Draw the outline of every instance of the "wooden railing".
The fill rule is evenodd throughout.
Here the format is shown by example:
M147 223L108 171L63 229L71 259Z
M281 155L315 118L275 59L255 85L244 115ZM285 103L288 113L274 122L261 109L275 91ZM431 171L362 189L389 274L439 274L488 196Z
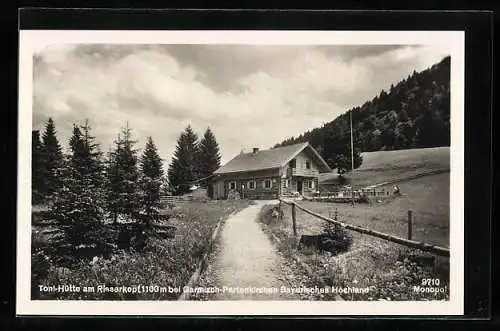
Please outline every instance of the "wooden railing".
M378 197L387 196L391 195L391 191L387 191L383 189L379 190L373 189L360 189L358 190L354 190L354 196L359 198L362 194L363 195L370 197ZM342 196L347 197L352 196L352 191L350 190L338 190L336 191L325 191L321 192L316 196L319 197L337 197Z
M302 176L315 177L319 175L319 171L315 169L299 168L290 168L290 175L293 176Z
M189 201L190 199L189 197L179 196L169 196L165 195L160 197L160 202L165 203L172 203L176 202Z
M327 222L340 225L346 229L354 231L389 241L409 247L432 253L440 256L449 257L450 253L449 249L409 239L399 237L368 229L354 225L341 222L324 216L308 209L300 205L293 201L288 201L280 198L280 208L282 203L292 206L292 226L294 235L297 236L296 225L296 210L297 208L312 216L313 216ZM409 213L409 236L411 239L411 213Z

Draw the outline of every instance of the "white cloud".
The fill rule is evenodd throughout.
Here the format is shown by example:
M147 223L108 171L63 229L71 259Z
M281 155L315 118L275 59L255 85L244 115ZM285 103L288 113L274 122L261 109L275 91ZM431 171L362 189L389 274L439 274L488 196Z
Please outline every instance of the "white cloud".
M214 48L204 47L204 51L212 50L209 61L204 66L198 63L186 63L181 56L170 53L168 49L157 47L118 50L103 44L86 53L78 52L79 47L67 46L45 49L41 54L41 61L35 67L34 91L36 128L41 128L40 119L54 117L60 139L65 146L73 122L81 122L88 118L92 124L94 133L103 146L103 150L107 150L122 126L128 121L142 147L147 136L152 136L166 162L170 160L178 136L188 123L201 135L208 125L215 133L222 151L223 161L227 161L240 151L242 146L267 148L286 138L329 121L352 106L360 105L391 84L396 83L415 69L420 71L440 60L446 52L433 48L398 48L382 53L348 60L308 47L232 47ZM223 77L231 88L224 91L218 91L208 81Z

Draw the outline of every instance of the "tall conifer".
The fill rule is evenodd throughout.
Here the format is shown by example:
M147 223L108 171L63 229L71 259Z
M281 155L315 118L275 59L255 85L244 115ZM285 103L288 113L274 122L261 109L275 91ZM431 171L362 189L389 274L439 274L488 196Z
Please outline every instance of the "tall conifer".
M104 214L104 205L102 164L101 155L94 137L90 135L90 126L87 120L83 126L73 125L73 134L69 142L71 152L66 158L59 169L58 176L61 182L53 197L53 204L51 210L53 216L62 226L70 243L77 249L80 245L90 246L103 244L98 233Z
M43 159L42 151L43 147L40 139L40 134L38 130L33 130L32 133L32 184L32 203L36 204L40 202L42 198L41 194L41 190L44 184Z
M208 190L208 195L212 198L212 185L211 187L212 180L211 175L220 167L220 163L221 157L218 144L214 135L210 128L207 128L199 144L198 161L197 163L200 177L202 179L200 183L202 187L206 187Z
M133 148L137 141L132 140L132 131L127 122L127 127L122 129L119 139L115 143L114 160L115 172L113 181L115 185L113 188L116 199L115 204L117 213L134 220L140 208L140 194L138 185L139 175L137 149Z
M42 194L46 197L50 197L60 185L59 177L57 175L58 168L62 165L63 157L61 148L57 138L55 124L51 117L49 118L42 138L43 145L42 146L42 169L44 180L43 186L41 189Z
M176 194L183 194L189 192L191 186L199 177L199 172L197 163L198 151L197 135L195 134L190 125L188 125L178 138L175 152L168 170L168 179L171 190Z
M160 193L163 177L163 171L162 160L158 154L157 149L151 137L148 137L145 148L140 161L141 173L141 188L142 202L147 219L148 226L152 218L157 215L160 204Z

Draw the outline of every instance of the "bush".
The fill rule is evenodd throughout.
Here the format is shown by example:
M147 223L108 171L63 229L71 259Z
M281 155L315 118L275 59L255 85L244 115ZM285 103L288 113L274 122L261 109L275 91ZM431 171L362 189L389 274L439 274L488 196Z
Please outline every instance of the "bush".
M369 203L370 201L367 195L366 194L362 194L359 199L358 202L361 203Z
M282 209L280 213L279 207L275 206L267 205L263 207L258 216L258 219L267 225L270 225L277 224L280 219L281 221L284 217L284 213Z
M322 246L327 250L334 254L338 254L347 251L350 247L353 240L351 235L343 227L338 224L324 221L323 226L323 234L321 242Z

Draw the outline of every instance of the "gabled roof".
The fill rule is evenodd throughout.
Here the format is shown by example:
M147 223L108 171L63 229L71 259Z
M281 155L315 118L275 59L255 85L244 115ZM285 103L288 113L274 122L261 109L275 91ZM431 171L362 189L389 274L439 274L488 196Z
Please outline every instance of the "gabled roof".
M242 172L279 168L287 164L291 160L304 150L307 149L311 151L312 158L315 159L321 173L333 171L331 169L319 154L308 142L297 144L265 150L261 150L254 154L253 152L239 154L223 166L214 172L214 174L220 174Z

